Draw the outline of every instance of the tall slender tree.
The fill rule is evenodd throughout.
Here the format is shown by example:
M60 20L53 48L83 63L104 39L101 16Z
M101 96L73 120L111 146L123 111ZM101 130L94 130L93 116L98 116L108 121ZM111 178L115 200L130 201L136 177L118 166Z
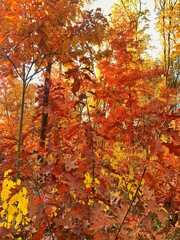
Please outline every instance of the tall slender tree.
M155 8L158 13L158 19L157 17L158 22L157 25L162 39L163 51L163 65L166 72L166 84L171 87L176 87L179 81L179 55L178 51L179 41L179 31L178 29L179 27L177 23L179 22L179 2L176 0L170 1L172 0L158 0L160 1L155 1Z

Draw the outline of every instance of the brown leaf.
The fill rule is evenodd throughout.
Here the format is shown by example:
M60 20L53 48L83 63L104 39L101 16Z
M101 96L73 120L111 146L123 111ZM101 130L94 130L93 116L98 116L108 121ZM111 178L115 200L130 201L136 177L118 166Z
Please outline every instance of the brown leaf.
M73 81L72 88L71 89L74 95L77 95L75 94L79 91L81 84L81 80L78 78L74 78L74 83Z

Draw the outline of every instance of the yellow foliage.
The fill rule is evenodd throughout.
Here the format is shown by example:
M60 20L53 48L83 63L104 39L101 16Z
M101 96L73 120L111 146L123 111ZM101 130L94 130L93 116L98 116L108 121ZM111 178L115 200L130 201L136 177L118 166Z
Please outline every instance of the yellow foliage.
M17 179L16 181L12 181L8 175L13 170L9 169L4 173L4 180L2 186L1 196L2 204L2 211L0 212L1 222L0 227L4 227L8 229L13 226L15 229L19 229L21 224L23 225L27 224L31 220L26 216L28 213L28 205L29 199L28 201L27 195L28 191L27 191L26 187L23 187L17 192L12 196L11 197L12 192L11 190L17 188L15 187L21 184L21 180Z
M124 189L125 193L126 192L129 199L131 201L135 194L136 193L137 187L139 183L134 177L134 172L133 167L130 167L129 170L129 175L124 175L126 174L121 175L113 173L110 173L110 177L118 179L118 183L117 190L120 189ZM145 182L143 178L141 185L144 185ZM111 195L116 194L118 193L112 192L111 191ZM140 191L139 194L141 195Z
M132 193L129 193L129 200L132 200L133 196Z
M9 204L8 207L7 211L8 213L13 215L18 212L18 208L17 210L16 206Z
M106 212L110 209L108 205L106 205L103 201L99 200L98 203L102 205L104 205L103 211Z
M99 200L98 202L99 204L104 206L103 211L106 212L110 209L108 205L106 205L103 201ZM94 200L93 199L89 199L88 201L88 205L92 206L94 204ZM85 204L85 203L84 202L84 204Z
M117 169L118 168L119 164L125 157L126 156L124 152L121 148L121 147L120 143L115 143L113 146L113 154L114 158L112 162L111 160L111 166L115 169Z
M127 186L127 188L130 192L132 185L132 183L128 183Z
M4 174L4 178L10 173L12 172L12 169L9 169L5 171Z
M99 182L98 178L95 178L95 182L96 184L100 184L100 180Z
M133 167L130 167L129 172L129 179L132 180L134 179L134 174Z
M96 101L92 99L90 100L88 100L88 107L90 111L93 111L96 106Z
M143 179L142 178L141 185L144 185L145 184L145 180Z
M11 189L15 188L16 184L16 182L12 182L14 181L7 179L9 178L5 178L2 185L1 199L4 201L6 201L9 197L11 193Z
M88 201L88 205L93 205L94 201L93 199L89 199Z
M14 239L14 238L12 234L9 234L6 236L12 239Z
M93 184L93 179L89 172L86 172L85 175L85 180L84 181L86 188L91 188L92 182ZM96 184L100 184L100 180L99 182L98 178L95 178L94 180Z
M22 218L23 217L21 212L20 211L16 217L16 222L19 226L20 222L21 224Z
M13 216L10 212L6 217L6 221L9 223L11 223L13 220Z
M107 172L106 171L102 166L101 171L102 175L107 175Z
M91 173L86 172L88 173L85 173L85 180L84 181L86 188L90 188L92 183L93 179L90 174Z

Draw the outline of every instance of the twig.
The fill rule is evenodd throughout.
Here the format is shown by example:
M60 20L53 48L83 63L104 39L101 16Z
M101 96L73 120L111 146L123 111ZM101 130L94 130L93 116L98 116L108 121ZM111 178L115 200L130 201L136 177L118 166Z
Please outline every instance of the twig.
M137 195L142 183L142 181L144 177L147 167L148 166L144 167L144 168L140 181L135 193L135 194L132 200L126 213L121 224L120 223L119 229L118 229L114 240L118 240L118 236L121 230L128 215L136 199Z

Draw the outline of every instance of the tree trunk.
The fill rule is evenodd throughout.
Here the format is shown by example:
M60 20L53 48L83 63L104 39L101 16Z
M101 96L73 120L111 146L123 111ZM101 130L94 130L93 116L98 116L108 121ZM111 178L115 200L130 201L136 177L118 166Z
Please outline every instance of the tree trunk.
M44 110L48 105L49 100L50 86L50 78L52 63L49 62L46 69L47 77L45 77L44 92L43 100ZM43 111L42 116L41 128L40 139L40 146L43 147L45 146L46 134L47 127L48 121L48 113L45 111Z
M18 172L17 173L17 178L21 177L20 176L20 160L22 148L23 142L22 136L23 134L23 127L24 113L25 99L26 87L25 70L25 66L23 63L23 74L22 91L21 104L20 115L19 124L18 141L17 150L18 156L16 165L17 167Z

